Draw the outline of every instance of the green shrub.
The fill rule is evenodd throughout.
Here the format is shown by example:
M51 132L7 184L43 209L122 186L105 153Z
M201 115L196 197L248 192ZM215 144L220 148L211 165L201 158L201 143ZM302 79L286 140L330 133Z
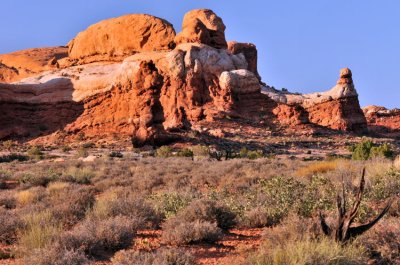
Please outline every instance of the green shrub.
M336 191L335 187L331 181L327 177L319 175L313 175L309 183L305 187L302 195L299 199L297 207L297 211L300 216L305 217L310 217L314 214L316 210L331 210L335 207L334 203L336 195Z
M2 142L2 146L4 149L9 151L10 153L15 146L15 143L11 140L7 140Z
M194 156L193 151L187 148L183 149L181 149L177 152L177 156L180 157L192 157Z
M75 167L71 167L65 172L61 178L61 180L62 180L79 184L90 184L92 179L96 176L95 172L89 168L87 167L81 168Z
M77 156L79 158L85 158L89 156L89 153L88 148L84 147L85 146L80 146L77 151L76 157Z
M194 156L201 157L209 157L210 153L210 151L209 147L200 145L196 145L191 148L192 151Z
M191 265L196 264L194 259L192 255L184 250L179 249L175 248L170 249L166 248L157 249L155 252L149 252L131 251L123 250L117 253L112 259L112 264L115 265Z
M381 145L375 146L371 140L368 140L364 139L359 143L349 148L352 153L352 159L355 160L367 160L371 158L378 157L392 158L393 156L393 152L388 144L385 144L387 143Z
M291 177L278 176L267 180L261 180L260 184L261 186L261 192L264 197L265 202L265 206L268 207L268 213L271 220L274 220L275 224L279 223L281 219L285 217L289 212L292 208L293 210L296 205L296 201L303 196L305 185Z
M263 152L259 150L249 150L245 147L241 149L239 153L239 157L241 158L256 159L263 158L264 156Z
M112 151L109 155L110 158L123 158L123 154L120 152Z
M166 158L172 156L172 148L168 146L162 146L156 150L156 156L159 157Z
M29 160L29 157L27 156L22 155L18 154L9 154L11 155L6 155L0 156L0 163L8 163L13 161L17 161L21 162Z
M389 145L385 143L379 146L375 146L371 148L370 155L371 158L380 157L388 158L392 158L394 154Z
M44 155L42 151L42 148L38 146L33 146L29 148L27 152L28 156L32 159L40 160L44 158Z
M157 211L161 213L167 218L169 218L177 214L178 211L186 207L190 203L191 199L177 193L164 193L160 194L154 195L150 198L154 204Z

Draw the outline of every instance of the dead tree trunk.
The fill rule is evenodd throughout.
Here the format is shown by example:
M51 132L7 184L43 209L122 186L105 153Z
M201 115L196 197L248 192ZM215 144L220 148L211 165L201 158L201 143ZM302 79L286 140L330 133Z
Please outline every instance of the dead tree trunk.
M365 186L365 169L364 167L361 179L355 199L353 205L349 211L346 208L346 196L345 191L344 182L342 182L342 194L338 194L337 199L338 216L337 221L336 227L333 229L328 225L323 215L320 212L320 220L322 229L325 235L330 236L334 236L335 240L338 242L344 243L351 239L362 234L374 226L388 211L392 203L392 199L389 202L379 215L368 223L363 225L355 226L351 226L356 218L358 210L360 206Z

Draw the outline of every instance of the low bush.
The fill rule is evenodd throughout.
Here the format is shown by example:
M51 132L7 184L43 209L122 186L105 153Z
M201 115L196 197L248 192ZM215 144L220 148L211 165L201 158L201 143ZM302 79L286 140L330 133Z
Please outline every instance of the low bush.
M173 151L171 147L167 146L162 146L156 150L156 156L159 157L166 158L172 156L172 151Z
M11 209L12 209L16 208L17 204L17 201L15 196L15 192L11 191L2 191L4 192L0 192L0 208Z
M71 182L79 184L90 184L92 179L96 176L95 172L92 169L84 167L82 168L75 167L71 167L66 170L66 172L62 175L61 180L69 182Z
M83 265L91 263L82 250L68 250L64 248L60 247L56 244L55 246L50 246L46 248L39 250L34 251L28 255L24 257L24 264L27 265Z
M24 155L18 154L8 154L10 155L6 155L0 156L0 163L8 163L13 161L17 161L21 162L29 160L29 157Z
M179 157L193 157L194 155L193 151L187 148L183 149L181 149L177 152L176 156Z
M37 146L33 146L29 148L27 152L28 156L32 159L40 160L44 158L44 154L41 147Z
M51 183L47 189L47 196L44 200L48 208L52 213L53 217L60 223L68 227L72 226L77 223L81 220L85 218L86 213L91 209L95 201L95 190L91 187L82 187L78 185L72 185L65 183Z
M355 160L367 160L371 158L377 157L392 158L393 156L393 152L388 144L385 143L381 145L375 145L372 141L367 139L363 139L361 142L355 145L350 147L350 151L352 152L352 159Z
M358 240L367 250L370 256L375 256L376 262L372 264L400 264L400 240L399 242L400 234L400 218L391 218L385 219L377 224L374 228L367 233L363 234ZM377 255L375 254L380 253Z
M19 216L13 211L4 209L0 207L0 243L7 244L11 244L15 242L17 237L17 232L21 227L22 223Z
M113 217L103 220L98 220L89 218L75 226L73 230L67 232L58 240L62 247L69 250L75 250L79 249L84 251L88 255L96 256L100 255L105 251L116 251L130 246L136 233L136 226L129 217L116 216L118 217Z
M186 244L203 242L210 243L214 243L221 237L222 233L220 228L218 228L217 224L204 221L197 220L192 222L184 221L180 220L176 218L172 218L162 225L163 228L162 241L168 244L175 245L186 245Z
M129 251L123 250L117 253L112 259L112 264L115 265L191 265L196 264L195 260L191 254L183 250L174 248L170 249L162 248L152 252Z
M89 153L88 148L84 147L85 146L80 146L78 149L76 154L77 158L85 158L89 156Z
M200 145L196 145L191 148L192 151L194 156L201 157L209 157L210 153L210 151L209 147Z
M190 205L180 211L174 218L178 220L186 222L203 221L217 224L218 227L222 229L228 229L233 227L236 223L236 215L232 212L226 207L219 204L214 201L205 199L193 201Z
M177 214L177 212L189 205L191 198L182 195L177 193L162 193L160 194L152 195L151 200L157 212L159 212L167 218L169 218Z
M123 216L130 218L131 220L135 222L136 229L150 228L154 228L159 226L163 218L163 216L158 213L146 202L141 198L129 192L126 192L122 190L116 189L108 191L100 196L96 202L92 211L89 213L90 217L102 220L106 219L110 217Z
M249 150L246 148L242 148L239 153L239 157L241 158L256 159L263 158L264 156L263 151L259 150Z

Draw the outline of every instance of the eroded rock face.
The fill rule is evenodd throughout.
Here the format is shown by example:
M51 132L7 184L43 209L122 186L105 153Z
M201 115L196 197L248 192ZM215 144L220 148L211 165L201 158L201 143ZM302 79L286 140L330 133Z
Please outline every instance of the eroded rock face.
M133 14L111 19L105 20L91 26L86 30L80 33L68 44L69 48L69 58L74 59L81 60L89 57L93 57L91 61L109 60L111 58L123 58L138 52L144 52L163 51L172 49L174 45L175 32L173 26L168 22L153 16L141 14Z
M188 12L184 17L182 27L182 31L176 36L175 41L177 44L186 43L199 43L208 45L215 48L222 49L227 49L227 43L225 37L225 31L226 27L221 18L215 14L212 10L206 9L199 9Z

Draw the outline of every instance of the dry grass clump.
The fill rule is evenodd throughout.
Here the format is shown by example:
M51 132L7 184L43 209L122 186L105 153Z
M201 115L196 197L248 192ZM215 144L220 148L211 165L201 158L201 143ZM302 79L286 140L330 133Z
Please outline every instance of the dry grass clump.
M337 169L340 162L341 161L336 160L332 160L330 161L322 161L314 162L298 169L296 172L296 175L302 177L310 177L314 175L323 174L327 173L327 172L336 170Z
M323 265L327 264L332 265L361 265L366 264L367 260L364 249L353 244L343 246L327 238L317 240L289 241L284 245L279 245L274 248L257 255L253 256L248 259L246 264L273 265Z
M30 189L21 191L16 194L16 199L18 207L22 207L36 203L42 200L43 198L44 190L43 188L35 187Z
M249 256L245 264L278 265L319 265L330 264L334 265L359 264L365 264L366 260L365 250L361 247L355 244L350 244L343 246L331 240L320 235L318 224L314 220L301 218L299 216L292 214L283 222L279 226L265 230L263 236L264 242L259 251Z
M112 259L112 264L115 265L192 265L196 264L196 263L192 255L186 251L179 249L174 248L170 249L166 248L162 248L152 252L129 251L123 250L117 253Z
M23 217L24 227L19 231L18 240L18 244L19 252L25 255L33 251L43 249L49 245L55 242L57 238L62 232L62 228L54 219L50 211L41 211L43 212L34 213L27 215Z

